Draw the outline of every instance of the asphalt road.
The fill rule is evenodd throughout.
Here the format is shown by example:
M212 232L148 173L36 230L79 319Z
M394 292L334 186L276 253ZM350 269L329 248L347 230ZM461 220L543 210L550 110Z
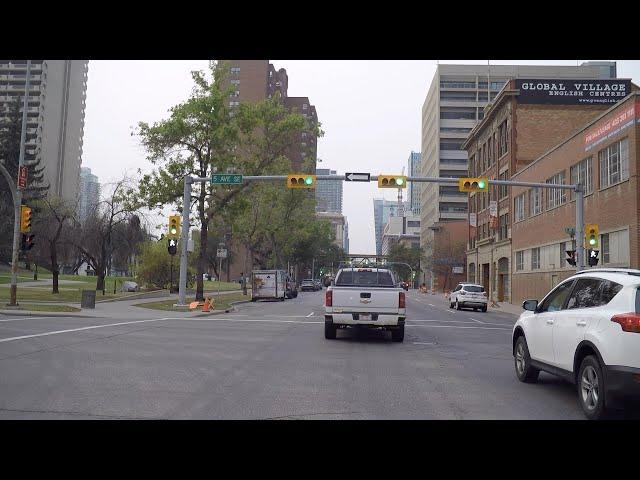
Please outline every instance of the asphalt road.
M0 419L94 419L98 418L155 419L583 419L573 386L542 372L538 384L523 384L515 378L510 336L515 315L449 310L442 299L410 292L407 299L408 317L404 344L391 342L389 331L339 331L337 340L324 339L323 292L302 292L296 300L244 304L238 312L204 318L172 319L170 312L149 311L146 317L138 313L133 318L0 317Z

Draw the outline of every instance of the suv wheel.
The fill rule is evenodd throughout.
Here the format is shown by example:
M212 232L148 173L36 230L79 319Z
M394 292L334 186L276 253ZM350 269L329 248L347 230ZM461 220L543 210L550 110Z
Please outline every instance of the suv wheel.
M537 381L540 372L541 371L531 366L531 360L528 349L527 343L525 338L522 334L516 342L515 353L515 368L517 377L521 382L532 383Z
M455 306L455 307L457 310L461 310L461 307L458 301L458 299L456 299Z
M601 419L605 417L606 413L604 393L604 380L601 367L596 357L591 354L583 359L578 374L578 394L579 402L587 418L591 420Z

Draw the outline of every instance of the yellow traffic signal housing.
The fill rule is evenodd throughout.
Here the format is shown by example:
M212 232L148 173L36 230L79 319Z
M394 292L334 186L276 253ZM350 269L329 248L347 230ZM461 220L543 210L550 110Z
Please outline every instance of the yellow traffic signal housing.
M599 248L599 226L596 224L585 224L585 249L595 249Z
M287 188L294 189L316 189L316 175L304 174L289 174L287 178Z
M25 233L30 232L31 228L32 209L28 206L22 205L21 208L20 231L21 233Z
M407 177L402 175L396 175L391 174L387 175L378 175L378 188L395 188L397 189L402 188L406 188L407 182Z
M470 178L459 178L459 192L488 192L489 180L485 177L474 177Z
M179 215L173 215L169 217L169 235L167 236L174 238L179 236L180 232L181 219Z

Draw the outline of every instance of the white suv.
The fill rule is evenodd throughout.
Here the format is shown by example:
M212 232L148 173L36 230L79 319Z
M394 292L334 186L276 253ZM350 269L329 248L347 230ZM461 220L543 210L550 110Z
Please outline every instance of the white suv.
M481 310L486 313L487 309L487 294L484 288L484 286L476 284L463 282L457 285L457 287L450 293L449 300L449 307L459 310L463 308L473 308L473 310Z
M539 303L535 300L527 300L522 304L525 310L514 325L512 341L516 374L519 380L525 382L535 382L541 370L562 377L578 386L578 400L588 419L603 418L610 408L620 406L622 400L633 399L640 405L640 270L622 269L590 269L575 274L558 285Z

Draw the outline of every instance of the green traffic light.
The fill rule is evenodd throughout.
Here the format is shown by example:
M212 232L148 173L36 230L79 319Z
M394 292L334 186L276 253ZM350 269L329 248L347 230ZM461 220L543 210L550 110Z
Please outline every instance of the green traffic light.
M402 185L404 180L402 179L404 178L396 178L395 181L397 185Z
M590 238L589 242L591 246L592 245L595 245L596 243L596 242L595 238Z
M313 182L313 178L311 177L306 177L304 181L306 185L311 185Z
M478 182L478 188L483 189L485 188L485 182L481 180L481 181Z

